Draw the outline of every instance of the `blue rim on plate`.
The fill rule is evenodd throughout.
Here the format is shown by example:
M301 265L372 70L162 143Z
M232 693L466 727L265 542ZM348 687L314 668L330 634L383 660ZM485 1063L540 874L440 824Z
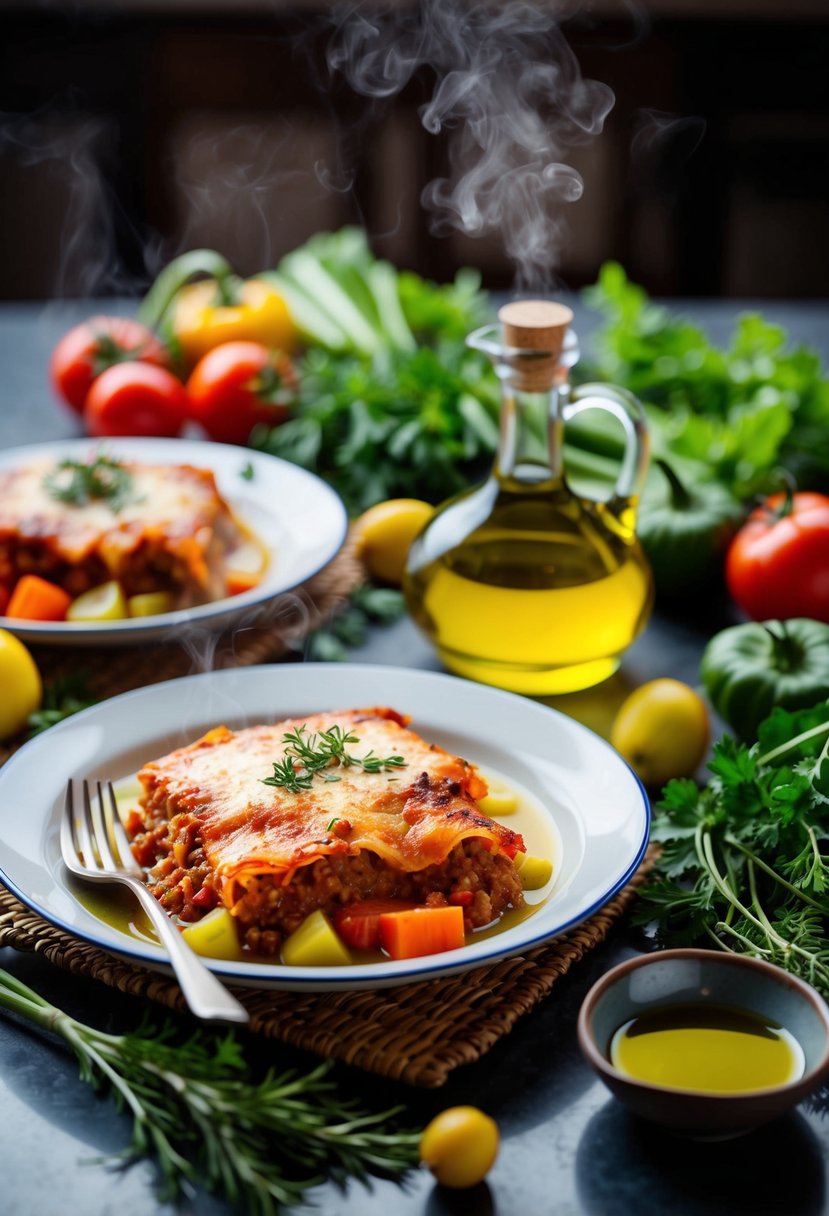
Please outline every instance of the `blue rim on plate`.
M387 705L412 716L412 727L425 738L517 782L545 808L561 846L552 893L533 915L506 930L451 952L418 959L327 968L287 967L281 964L209 961L213 971L235 984L303 991L378 988L454 974L539 946L590 917L624 887L639 866L647 846L650 821L649 799L637 777L610 745L581 724L538 702L452 676L413 669L351 664L278 664L194 675L125 693L79 713L24 745L0 771L0 835L5 845L0 877L22 902L58 928L107 951L155 969L166 969L163 950L117 930L96 917L75 898L60 860L58 828L66 782L71 777L119 779L136 771L144 763L192 740L219 723L234 727L338 709Z
M270 555L269 567L260 583L249 591L197 606L157 615L103 623L83 623L23 621L0 616L0 625L27 642L77 646L119 645L167 640L178 635L184 625L215 631L241 619L251 626L259 621L273 601L309 580L331 561L341 549L349 528L345 505L333 489L318 476L286 460L250 449L231 445L184 439L119 438L104 440L79 439L24 446L0 452L0 472L38 460L79 459L103 450L116 457L158 464L189 464L214 471L218 490L240 518L255 533Z

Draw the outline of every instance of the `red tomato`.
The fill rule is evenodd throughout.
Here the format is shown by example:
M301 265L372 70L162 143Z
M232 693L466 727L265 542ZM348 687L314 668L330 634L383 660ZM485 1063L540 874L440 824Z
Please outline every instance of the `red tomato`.
M181 382L167 370L148 363L132 362L110 367L95 379L87 397L84 416L88 433L93 436L153 436L178 437L187 418L188 406L187 395Z
M290 359L283 352L271 350L261 343L240 340L221 344L208 351L195 366L186 385L191 405L191 416L213 440L242 445L246 444L254 426L258 424L273 426L283 422L289 414L297 383L297 377Z
M410 910L418 906L410 901L390 898L376 898L355 902L336 911L333 918L336 931L344 943L352 949L375 950L380 949L380 933L379 926L380 916L385 913Z
M730 595L738 606L752 619L762 620L804 617L829 622L829 496L810 492L797 492L788 500L784 494L774 495L753 511L732 542L726 557L725 576Z
M50 373L53 386L59 397L77 412L82 413L88 392L95 377L111 366L126 361L141 361L168 368L171 361L169 352L162 342L147 328L131 318L95 316L70 330L56 345L50 360Z

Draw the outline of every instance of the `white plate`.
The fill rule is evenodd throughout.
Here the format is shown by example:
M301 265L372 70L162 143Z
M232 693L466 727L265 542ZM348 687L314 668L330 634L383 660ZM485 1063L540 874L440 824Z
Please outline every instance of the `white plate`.
M88 709L30 741L0 771L0 838L3 842L0 876L19 898L52 923L104 949L156 968L164 967L162 950L125 934L93 916L73 895L60 859L57 829L68 777L119 778L221 723L234 727L348 707L389 705L412 716L412 726L427 739L498 772L529 790L552 819L561 850L558 872L549 898L535 914L514 927L451 952L412 960L327 968L305 968L257 963L211 962L211 969L235 983L296 990L377 988L456 973L536 946L594 914L627 882L639 864L647 844L650 814L647 796L630 768L608 744L573 720L534 701L446 675L409 669L340 664L285 664L196 675L127 693Z
M338 553L347 532L347 513L338 495L321 479L292 463L246 448L194 440L123 438L103 440L74 440L20 447L0 453L0 471L43 459L82 459L102 449L116 457L156 464L187 463L214 471L218 488L240 519L254 531L269 553L267 576L251 591L191 608L153 616L106 623L41 622L13 620L0 616L0 625L28 642L76 646L132 644L173 639L183 624L199 625L212 632L232 621L259 621L275 599L312 577ZM292 607L280 605L277 611L304 613L301 602Z

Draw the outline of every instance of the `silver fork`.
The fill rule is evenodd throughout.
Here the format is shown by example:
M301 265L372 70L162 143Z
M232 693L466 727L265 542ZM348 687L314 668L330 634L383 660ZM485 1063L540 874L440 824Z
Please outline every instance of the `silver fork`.
M71 779L67 786L60 836L62 858L67 869L78 878L95 882L122 883L134 893L153 924L167 953L187 1003L194 1014L203 1020L245 1023L249 1020L248 1012L208 969L198 955L194 953L143 881L142 872L133 858L124 828L121 823L111 782L97 782L97 797L93 804L87 780L82 781L81 805L76 813L74 787ZM105 806L104 789L110 805Z

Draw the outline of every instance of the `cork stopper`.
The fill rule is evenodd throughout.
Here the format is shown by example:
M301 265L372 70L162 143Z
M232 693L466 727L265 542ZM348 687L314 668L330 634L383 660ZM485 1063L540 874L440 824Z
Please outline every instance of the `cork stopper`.
M518 356L510 360L515 372L513 382L516 388L530 392L548 390L555 381L568 328L573 319L573 311L560 303L542 300L521 300L508 303L499 310L498 318L502 325L505 346L538 353L523 357Z

